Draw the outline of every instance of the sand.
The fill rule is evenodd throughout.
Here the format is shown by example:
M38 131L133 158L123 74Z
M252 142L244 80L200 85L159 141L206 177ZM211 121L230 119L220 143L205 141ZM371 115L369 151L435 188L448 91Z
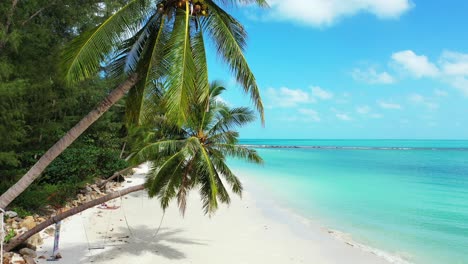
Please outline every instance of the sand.
M198 194L194 192L190 195L186 216L182 218L174 202L166 212L159 233L155 236L163 214L156 199L149 199L144 191L131 194L124 198L111 201L108 205L122 206L117 210L90 209L63 222L61 231L60 252L63 258L56 262L65 264L86 263L120 264L125 263L153 264L178 263L213 264L265 264L310 263L318 264L337 263L381 264L390 263L373 253L366 252L356 247L334 238L324 229L291 216L269 203L267 198L258 197L257 193L249 193L249 185L247 184L242 199L233 196L230 207L222 206L215 215L210 218L203 214ZM142 183L147 167L142 165L123 187ZM38 255L50 256L52 251L53 238L49 237L38 251ZM50 263L40 258L37 263Z

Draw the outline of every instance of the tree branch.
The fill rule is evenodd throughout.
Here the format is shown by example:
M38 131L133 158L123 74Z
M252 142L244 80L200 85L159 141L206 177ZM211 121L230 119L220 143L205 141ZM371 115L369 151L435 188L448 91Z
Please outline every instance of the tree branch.
M14 238L5 246L4 250L7 252L12 250L24 242L29 238L39 232L51 225L73 215L77 214L85 210L108 201L125 195L134 192L144 190L144 184L134 186L109 194L97 199L93 200L81 205L70 209L64 212L58 214L54 216L39 224L30 230L19 236Z
M55 4L56 4L56 1L51 1L49 4L41 8L32 15L27 19L21 23L21 26L24 26L29 22L35 17L41 13L41 12Z
M8 12L7 19L5 25L5 36L4 40L0 40L0 50L3 49L8 39L8 34L11 24L12 26L13 20L13 16L17 5L19 1L20 0L12 0L12 6L9 13Z

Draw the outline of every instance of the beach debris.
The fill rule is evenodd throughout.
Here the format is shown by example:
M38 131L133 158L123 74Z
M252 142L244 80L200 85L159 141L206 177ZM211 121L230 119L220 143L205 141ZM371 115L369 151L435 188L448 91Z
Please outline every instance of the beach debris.
M12 260L13 253L9 252L5 252L4 254L4 258L3 259L2 264L7 264L11 263L11 258Z
M22 264L26 263L21 255L17 254L18 253L13 253L12 257L10 258L10 262L8 263L15 264Z
M25 233L56 214L57 208L50 206L46 206L42 215L35 214L22 218L14 211L8 211L4 214L8 217L5 220L5 230L8 230L12 232L13 239ZM35 263L34 259L37 255L36 251L43 243L43 239L40 235L47 236L53 236L55 232L55 227L50 227L41 232L32 236L21 245L22 248L19 254L6 252L4 260L0 264L9 264L13 263L17 264L22 263ZM99 188L97 183L93 184L89 184L77 195L75 200L69 202L60 210L66 211L72 208L88 202L95 199L103 196L110 192L114 191L123 184L119 182L107 182L105 192ZM116 209L119 207L106 205L104 209ZM103 211L99 211L97 217L104 217L101 215ZM62 258L59 254L56 258ZM45 256L41 256L38 258L46 258Z
M36 251L29 248L23 248L19 250L19 252L23 257L25 256L29 256L33 258L37 257L37 255Z
M36 264L36 262L33 257L29 256L23 256L24 260L25 260L26 264Z
M16 212L12 211L6 211L5 213L5 217L6 216L9 218L14 218L18 216L18 214Z
M103 203L97 207L100 209L105 209L114 210L120 208L120 206L111 206L106 203Z
M35 220L34 220L33 216L28 216L20 223L20 227L23 227L27 229L28 230L30 230L36 226Z
M54 227L50 227L46 229L45 229L44 233L45 233L50 236L53 236L55 232L55 228Z

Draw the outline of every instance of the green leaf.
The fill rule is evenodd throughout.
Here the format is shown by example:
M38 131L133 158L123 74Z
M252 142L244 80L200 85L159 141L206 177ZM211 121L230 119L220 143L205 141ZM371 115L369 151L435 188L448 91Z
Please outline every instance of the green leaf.
M190 98L193 97L195 89L195 81L196 69L190 44L190 24L189 7L187 1L186 6L186 11L178 11L175 18L174 27L171 38L167 44L168 53L167 60L172 62L168 79L168 89L166 94L167 112L168 116L176 121L177 124L181 125L186 121L189 114Z
M230 69L234 74L237 80L242 86L245 92L249 94L260 115L262 123L264 123L264 110L263 103L260 96L260 91L253 73L251 70L243 53L246 41L246 33L242 25L234 18L228 14L211 0L205 0L211 10L208 17L203 21L202 25L205 30L213 40L219 55L228 65Z
M125 6L111 16L104 22L94 29L86 33L82 34L71 42L64 51L62 61L63 77L68 84L83 80L95 75L100 70L102 62L105 58L112 50L116 46L124 40L129 35L138 31L137 27L142 21L148 17L148 13L152 10L148 8L148 1L142 0L132 0Z

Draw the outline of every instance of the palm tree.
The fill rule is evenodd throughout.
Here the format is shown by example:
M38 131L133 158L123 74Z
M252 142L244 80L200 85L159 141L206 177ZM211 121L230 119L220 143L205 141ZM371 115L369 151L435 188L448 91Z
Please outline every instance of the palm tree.
M213 42L218 54L222 58L243 88L250 96L260 114L263 124L263 107L255 77L249 67L243 53L246 42L246 33L242 25L221 7L228 5L254 4L264 7L268 6L264 0L131 0L126 5L93 30L76 38L64 52L62 69L64 78L67 83L72 84L96 75L102 70L104 61L112 61L106 68L111 76L122 81L100 104L71 129L40 158L21 179L0 197L0 208L5 208L32 183L37 179L47 166L71 144L93 123L114 104L128 93L127 104L127 117L129 124L138 124L141 118L141 110L145 102L143 98L146 89L161 80L170 82L170 89L166 92L168 116L180 125L187 119L190 109L189 98L195 94L194 89L204 89L205 93L198 93L198 102L203 102L208 95L208 80L205 50L205 37L208 36ZM195 76L201 70L204 76Z
M37 233L57 222L95 206L130 193L146 189L151 197L157 196L160 200L161 206L164 210L168 207L171 200L177 198L180 211L184 214L187 202L186 198L191 189L199 188L205 212L210 214L214 212L218 205L218 200L223 203L230 203L230 198L222 179L230 186L233 193L241 195L243 187L240 181L226 164L226 156L230 156L245 159L254 163L263 163L255 150L237 145L238 133L233 130L236 126L241 126L254 120L254 112L246 108L230 108L224 103L218 100L218 96L225 89L215 82L210 86L210 97L205 104L197 104L192 107L189 120L182 128L173 125L164 115L164 104L160 96L146 97L147 104L154 104L158 107L144 108L145 116L142 127L136 132L136 141L140 143L132 158L133 164L140 164L149 160L154 164L145 184L133 186L107 195L68 210L48 219L30 230L10 241L5 247L6 252L12 250ZM150 129L142 132L145 128Z
M191 113L185 125L176 130L172 127L167 128L164 122L157 122L153 129L155 137L148 137L144 139L143 145L139 146L130 160L136 164L151 160L152 167L145 185L150 197L158 197L162 208L166 209L172 199L176 198L181 212L185 213L188 192L192 189L199 188L205 213L212 214L217 208L219 203L230 203L229 193L225 187L224 182L229 185L233 193L241 195L243 187L240 181L227 165L226 160L227 156L244 159L255 164L264 162L255 150L238 145L238 133L233 128L252 122L255 118L254 112L245 107L231 108L219 99L220 92L226 90L215 81L210 87L210 97L206 99L206 103L198 104L192 104ZM161 128L167 132L161 133ZM158 116L154 113L149 116ZM161 138L161 134L167 135Z

